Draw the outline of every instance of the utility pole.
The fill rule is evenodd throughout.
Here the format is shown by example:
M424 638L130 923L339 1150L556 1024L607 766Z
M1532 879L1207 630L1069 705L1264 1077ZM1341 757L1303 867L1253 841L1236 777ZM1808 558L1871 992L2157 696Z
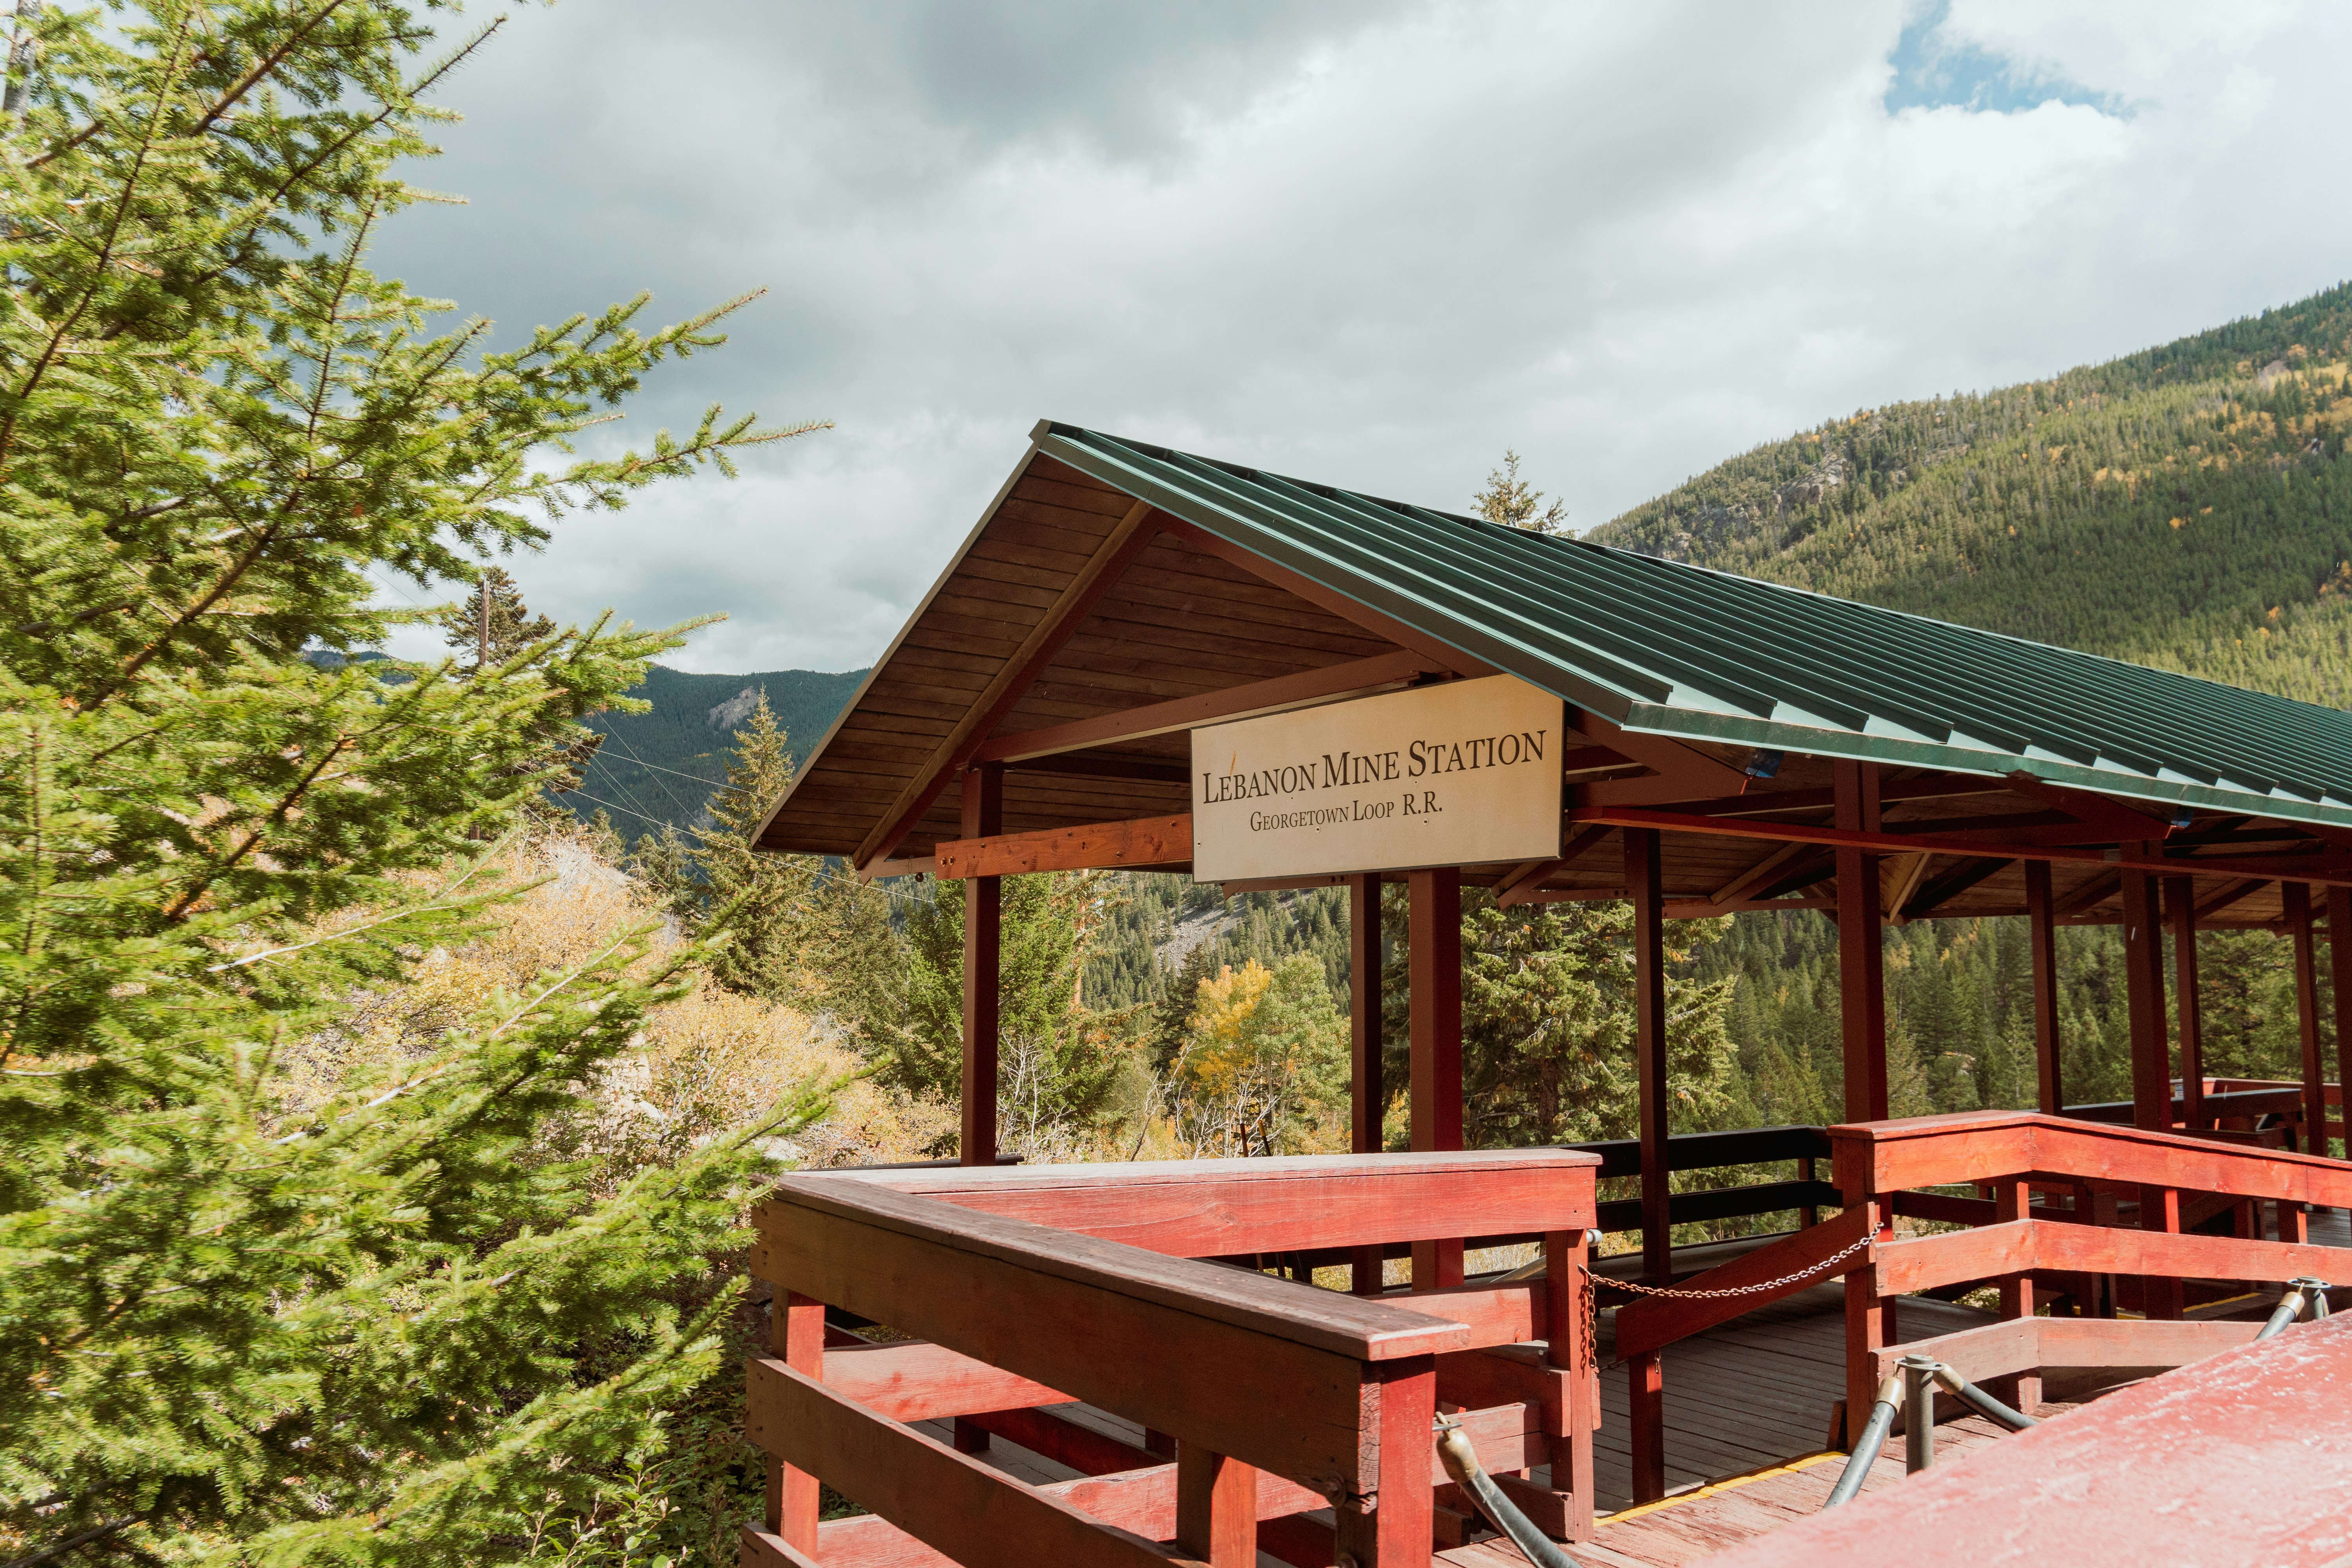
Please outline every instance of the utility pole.
M491 581L487 569L478 584L478 677L486 669L489 655L489 633Z

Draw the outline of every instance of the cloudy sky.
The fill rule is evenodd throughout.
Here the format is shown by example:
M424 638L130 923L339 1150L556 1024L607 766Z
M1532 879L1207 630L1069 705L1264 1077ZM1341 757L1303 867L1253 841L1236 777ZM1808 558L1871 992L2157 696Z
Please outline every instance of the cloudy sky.
M654 490L621 518L567 521L542 556L512 563L537 608L576 618L610 605L643 625L726 612L669 662L704 671L859 668L880 652L1045 416L1435 507L1462 508L1507 446L1586 528L1755 443L1876 402L2011 382L2136 349L2315 291L2352 274L2341 82L2352 54L2352 7L2274 0L2180 4L1478 4L1193 0L1186 5L989 0L819 5L570 0L518 13L442 95L466 116L415 182L469 200L403 216L377 265L515 333L649 289L665 320L759 288L724 350L664 374L615 439L691 425L707 404L835 427L752 456L740 482L702 478Z

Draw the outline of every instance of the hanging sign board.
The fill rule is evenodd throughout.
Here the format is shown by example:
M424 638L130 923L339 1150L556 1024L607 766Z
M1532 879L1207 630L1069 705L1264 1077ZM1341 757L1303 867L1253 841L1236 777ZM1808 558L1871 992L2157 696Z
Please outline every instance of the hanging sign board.
M1193 878L1199 882L1542 859L1558 854L1561 833L1564 710L1561 700L1512 677L1496 677L1417 689L1192 731Z

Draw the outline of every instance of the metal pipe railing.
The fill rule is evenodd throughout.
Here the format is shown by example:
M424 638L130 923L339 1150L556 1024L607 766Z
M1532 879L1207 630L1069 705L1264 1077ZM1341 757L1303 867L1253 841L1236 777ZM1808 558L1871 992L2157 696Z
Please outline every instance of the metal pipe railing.
M1470 1496L1483 1514L1503 1531L1536 1568L1578 1568L1577 1564L1515 1506L1484 1470L1474 1447L1455 1421L1441 1416L1434 1424L1439 1458L1450 1478Z
M1822 1506L1823 1510L1843 1505L1857 1494L1885 1440L1905 1400L1906 1378L1899 1373L1883 1379L1869 1416L1854 1443L1842 1475Z
M2315 1321L2328 1315L2326 1291L2331 1288L2327 1282L2312 1277L2300 1277L2287 1282L2285 1292L2268 1321L2255 1337L2257 1341L2268 1339L2282 1332L2307 1310Z

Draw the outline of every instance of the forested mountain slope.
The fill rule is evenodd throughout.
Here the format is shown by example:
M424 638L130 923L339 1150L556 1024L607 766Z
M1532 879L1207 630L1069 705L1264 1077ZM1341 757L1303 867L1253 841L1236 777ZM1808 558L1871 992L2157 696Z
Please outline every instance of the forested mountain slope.
M1589 533L1593 541L2336 706L2352 702L2352 466L2344 461L2351 424L2352 285L2128 357L2014 387L1866 409L1737 457Z
M762 691L796 758L808 756L862 681L865 670L834 673L795 669L741 675L688 673L656 665L629 695L651 702L649 712L593 714L583 722L606 736L575 791L553 798L584 818L604 808L620 836L629 841L667 823L685 830L703 822L705 801L725 777L725 756Z

